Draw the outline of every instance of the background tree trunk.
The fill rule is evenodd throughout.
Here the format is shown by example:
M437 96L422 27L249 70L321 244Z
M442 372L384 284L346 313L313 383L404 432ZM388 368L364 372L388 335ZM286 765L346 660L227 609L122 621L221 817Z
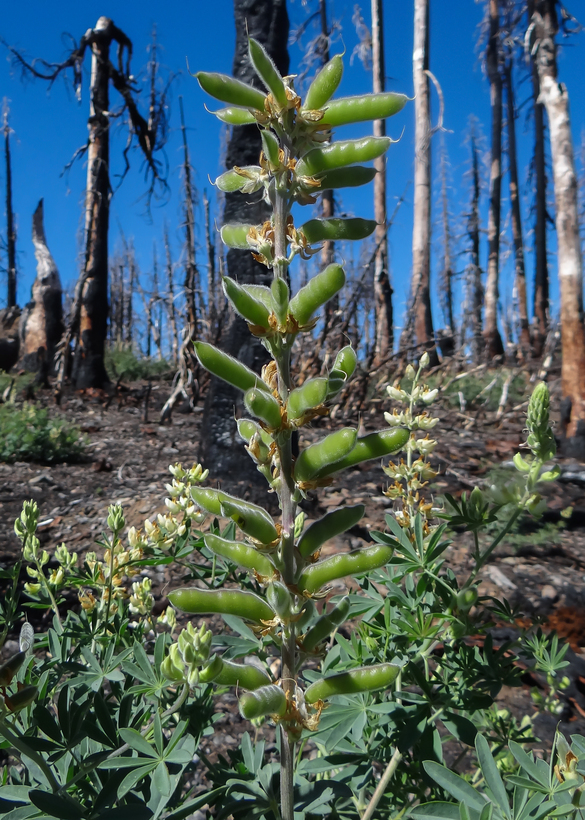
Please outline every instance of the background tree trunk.
M413 70L415 102L415 159L414 192L413 257L413 264L411 284L411 296L416 344L427 348L431 358L431 367L439 363L434 340L430 295L431 198L431 149L430 96L429 79L427 73L429 66L429 0L415 0Z
M490 83L491 121L492 130L491 143L490 194L488 225L488 263L485 293L484 335L485 353L488 360L503 354L504 350L498 326L500 224L501 204L501 179L502 81L500 69L500 37L499 0L489 0L489 37L486 52L486 69Z
M23 311L20 328L22 364L25 369L35 372L42 371L42 382L53 368L55 352L63 332L62 311L62 289L58 269L46 243L43 220L43 200L41 199L34 213L32 223L32 236L37 264L37 274L32 287L32 298Z
M537 48L535 58L540 80L540 98L546 108L549 124L555 198L555 217L557 234L558 266L561 306L562 378L563 404L561 410L561 420L564 449L574 457L585 461L585 330L583 322L583 288L581 251L578 214L577 185L571 129L567 88L558 81L555 36L558 30L558 25L554 0L539 1L532 19L533 35Z
M531 60L533 99L534 139L533 169L535 198L534 245L535 263L534 288L534 321L532 337L532 350L534 358L538 358L542 355L549 325L549 285L547 243L547 182L546 171L544 106L540 97L540 84L538 68L536 62ZM530 22L535 9L535 0L527 0L528 17Z
M510 53L505 65L507 116L508 156L510 188L511 216L515 258L515 277L520 325L520 331L519 346L522 360L526 360L530 354L530 336L527 303L524 252L518 178L515 126L516 115L512 76L512 57Z
M112 21L105 17L100 17L91 37L92 60L91 71L89 132L85 210L85 238L86 246L80 309L78 343L75 353L72 377L76 388L99 387L109 381L104 364L105 343L107 335L108 301L108 245L110 189L109 168L109 50L113 38Z
M251 484L255 484L259 474L239 443L233 417L243 405L241 393L218 379L212 377L206 397L201 449L201 461L213 469L214 479L222 478L226 488L236 480L246 478ZM232 75L245 82L260 87L260 82L248 58L248 34L264 46L283 75L288 74L289 60L287 48L289 24L285 0L266 0L262 3L252 0L234 0L236 41ZM231 312L220 339L221 348L242 361L258 373L268 360L264 347L250 335L244 321ZM226 153L226 167L257 164L261 148L260 134L257 125L247 125L233 128ZM249 197L236 193L225 196L224 222L241 222L262 223L270 214L269 207L257 197L252 205ZM236 277L240 283L255 282L269 286L272 277L268 269L255 261L249 252L230 249L227 254L228 275Z
M3 110L3 127L5 142L5 174L6 196L6 222L7 278L7 308L16 307L17 301L16 243L16 232L12 202L12 175L10 145L10 130L8 122L8 107L5 99Z
M374 263L375 328L374 366L377 366L391 355L393 348L393 324L392 291L389 275L388 244L387 238L386 185L386 154L374 161L377 172L374 182L374 216L378 225L373 236L377 247ZM383 0L371 0L372 24L372 48L373 90L375 94L385 91L385 71L383 25ZM386 136L385 120L375 120L373 126L373 134L378 137Z

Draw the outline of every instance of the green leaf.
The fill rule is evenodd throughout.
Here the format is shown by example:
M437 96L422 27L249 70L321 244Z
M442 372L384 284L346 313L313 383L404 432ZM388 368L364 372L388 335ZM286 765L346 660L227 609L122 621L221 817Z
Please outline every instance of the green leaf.
M62 820L80 820L83 816L83 811L81 806L71 798L66 798L47 792L39 790L31 790L29 793L29 798L34 805L39 809L50 816L59 818Z
M508 795L487 741L484 736L478 733L476 740L476 750L480 766L487 785L491 792L495 801L498 804L505 818L511 818Z
M437 801L437 802L423 804L417 807L410 812L410 816L418 820L460 820L460 812L457 804Z
M153 784L160 794L166 797L170 796L171 792L171 783L167 766L162 760L154 770L153 779Z
M509 743L510 750L518 763L531 777L548 790L549 783L548 768L545 764L542 771L534 760L520 745L520 744L512 740Z
M478 791L469 784L461 777L445 767L433 761L424 761L423 766L428 775L439 785L447 791L457 800L465 803L477 811L481 812L485 805L486 801Z
M153 814L152 810L143 804L132 803L103 811L99 815L99 820L149 820Z
M119 732L125 743L138 752L149 757L158 757L154 749L139 732L131 728L120 728Z
M550 791L549 787L539 784L528 778L516 775L508 775L505 782L511 783L524 789L528 789L532 791L536 791L543 794L548 794Z
M156 768L157 762L153 760L153 763L145 766L142 766L130 772L123 780L118 788L118 799L120 799L129 791L136 786L139 781L148 776Z
M99 764L98 768L104 770L128 768L134 768L151 765L155 766L155 762L152 757L116 757L114 758L108 759Z
M30 786L18 785L8 785L0 787L0 799L15 802L29 802L29 798L28 795L30 790Z
M224 792L224 788L219 788L211 791L206 791L201 795L185 803L179 808L165 816L165 820L183 820L207 804L214 805L216 801Z

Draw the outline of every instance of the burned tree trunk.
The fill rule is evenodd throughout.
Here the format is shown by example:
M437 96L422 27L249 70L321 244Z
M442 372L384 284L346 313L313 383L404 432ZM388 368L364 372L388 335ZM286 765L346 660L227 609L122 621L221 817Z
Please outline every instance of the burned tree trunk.
M251 462L236 444L236 428L233 422L233 409L242 407L241 394L226 383L212 377L206 398L202 439L202 461L212 467L214 476L230 481L236 476L243 478L247 466L245 477L254 483L258 474ZM236 38L233 73L237 79L259 87L259 80L248 58L248 36L253 37L265 47L283 76L288 74L289 62L287 47L289 24L285 0L266 0L262 3L252 0L234 0ZM257 372L268 361L266 352L259 342L250 337L244 320L231 314L221 336L221 347ZM227 148L226 167L256 164L261 150L260 134L256 125L245 125L233 129ZM267 269L254 260L249 252L230 249L227 254L228 275L236 277L240 283L256 282L267 286L272 279ZM247 198L238 193L225 196L224 222L250 221L258 225L267 219L270 212L267 205L259 198L251 205Z
M414 185L413 260L411 284L411 296L416 344L429 351L432 367L439 362L435 345L431 310L430 291L431 200L431 139L429 69L429 0L415 0L413 69L415 101L415 162Z
M438 332L440 349L443 357L455 354L455 341L456 337L453 307L453 289L452 282L453 278L452 255L452 237L450 224L447 182L447 168L448 162L446 146L442 140L441 163L441 190L443 231L443 250L442 273L440 287L440 300L442 307L443 317L446 322L447 326L444 330Z
M374 263L375 329L374 354L374 366L378 366L383 361L393 352L393 324L392 291L389 275L386 200L386 154L374 161L377 172L374 182L374 217L378 224L374 236L376 247L376 253ZM375 94L385 91L385 72L383 26L383 9L382 0L372 0L372 46L373 90ZM386 132L385 120L375 120L373 134L378 137L384 137Z
M22 365L27 370L39 373L43 382L54 369L55 352L63 333L62 300L62 289L58 270L46 242L43 220L43 200L41 199L33 216L32 225L32 237L37 265L37 274L32 289L32 299L23 310L20 326Z
M8 108L5 100L3 114L4 123L3 127L5 142L5 174L6 196L6 230L7 236L6 240L7 258L7 308L16 307L17 301L16 243L16 232L12 202L12 174L10 144L10 129L8 123Z
M538 67L535 61L531 60L533 99L534 139L533 169L535 204L534 239L535 270L534 277L534 296L533 300L534 318L532 337L532 351L535 358L542 356L549 325L549 284L547 242L547 178L546 173L544 105L540 96L540 84ZM535 9L534 0L527 0L528 19L531 20Z
M507 113L508 157L509 171L512 230L515 258L515 278L520 326L519 348L522 360L526 360L530 354L530 337L527 302L525 266L518 178L515 126L516 112L512 76L512 57L510 53L505 65Z
M502 102L502 81L500 67L500 35L499 0L489 0L489 37L486 52L486 68L490 85L491 119L491 155L490 178L490 196L488 222L488 265L485 292L484 339L486 356L488 360L503 354L503 346L498 326L499 274L501 198Z
M555 214L558 254L558 270L561 306L562 378L563 402L561 416L562 432L564 449L574 457L585 460L585 328L583 322L583 288L582 263L578 213L577 187L567 88L558 80L555 36L559 30L554 0L542 0L536 4L529 32L536 53L535 58L540 80L540 99L546 108L549 124L555 198Z

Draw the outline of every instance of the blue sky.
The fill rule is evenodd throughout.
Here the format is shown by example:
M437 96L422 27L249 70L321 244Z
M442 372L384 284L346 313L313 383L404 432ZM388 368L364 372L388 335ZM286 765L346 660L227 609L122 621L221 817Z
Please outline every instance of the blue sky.
M151 269L153 240L162 256L162 228L166 220L178 254L180 239L180 144L178 95L183 97L196 184L200 191L206 188L213 201L213 189L208 180L222 171L221 150L225 137L218 122L204 111L205 96L185 69L187 59L192 70L201 69L230 73L235 35L231 0L161 2L127 0L123 3L63 0L57 4L31 0L25 4L5 3L0 24L0 36L29 55L59 62L68 51L65 31L77 39L105 13L134 40L133 73L143 81L151 30L156 23L163 69L181 73L173 85L170 116L171 132L166 151L169 169L170 196L164 204L154 202L151 222L144 214L144 173L138 154L134 155L132 169L113 199L111 217L111 251L117 248L118 224L134 242L142 272ZM11 68L5 49L0 60L0 98L8 97L11 115L14 204L18 224L19 303L27 302L36 267L30 236L31 218L39 199L44 196L46 235L65 287L71 288L77 278L85 168L81 160L64 177L61 172L87 136L89 57L86 62L82 102L76 102L70 85L60 79L50 88L41 80L21 82L19 71ZM461 180L469 156L465 138L470 114L476 116L489 135L489 89L476 52L476 28L483 16L483 4L468 0L433 0L431 4L431 69L440 82L445 99L444 136L453 169L452 211L458 213L469 198ZM412 95L412 2L386 2L385 18L387 88ZM412 105L388 122L388 134L401 140L388 153L389 213L412 177L414 126ZM412 185L390 235L397 324L401 321L408 287L411 259ZM574 135L579 138L584 123L585 92L582 88L582 34L563 50L560 72L569 87ZM335 0L329 3L329 17L340 25L339 41L331 52L344 50L351 56L357 41L352 19L354 0ZM348 59L340 94L368 92L372 79L356 58L350 66ZM523 113L517 123L520 168L523 179L533 140ZM370 192L344 196L343 209L364 216L372 216ZM125 134L114 124L112 173L120 173ZM288 1L292 30L304 19L306 12L301 0ZM300 51L291 46L291 72L296 72ZM365 1L361 12L369 25L369 2ZM5 232L4 207L0 208L0 234ZM4 202L3 162L0 171L0 192ZM506 272L502 286L505 295L510 290ZM520 99L529 93L529 84L523 84ZM201 251L198 261L203 268L206 259ZM308 0L308 7L316 9L316 0ZM482 248L482 261L485 265L486 248ZM531 279L532 265L529 257L528 274ZM196 217L202 223L202 207Z

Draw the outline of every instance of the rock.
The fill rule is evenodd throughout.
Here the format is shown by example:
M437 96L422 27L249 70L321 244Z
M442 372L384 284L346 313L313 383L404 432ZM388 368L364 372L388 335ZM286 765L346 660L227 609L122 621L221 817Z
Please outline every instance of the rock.
M484 569L484 574L499 588L506 591L517 591L517 585L512 581L495 565L489 565Z
M557 590L551 584L547 584L542 587L541 592L541 597L547 602L554 603L559 598L559 594Z

